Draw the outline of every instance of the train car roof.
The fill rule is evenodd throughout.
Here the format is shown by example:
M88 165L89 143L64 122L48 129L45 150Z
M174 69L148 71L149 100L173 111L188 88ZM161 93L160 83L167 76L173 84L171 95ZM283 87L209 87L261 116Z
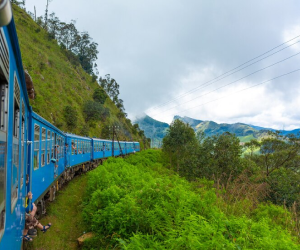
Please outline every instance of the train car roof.
M80 136L78 135L69 133L65 133L66 136L72 138L80 139L91 140L91 138L89 137Z
M99 138L92 138L92 140L97 141L103 141L108 142L112 142L112 140L103 139Z
M44 118L37 114L38 113L32 112L32 118L38 121L48 127L49 127L55 131L61 134L65 135L65 133L57 128Z

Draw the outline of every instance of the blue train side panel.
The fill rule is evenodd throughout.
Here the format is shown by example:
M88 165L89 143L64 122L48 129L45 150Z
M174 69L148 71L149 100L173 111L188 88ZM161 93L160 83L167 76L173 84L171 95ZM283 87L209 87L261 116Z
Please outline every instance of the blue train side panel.
M27 128L30 109L21 57L14 21L12 20L10 24L0 29L0 45L1 49L0 56L0 84L2 101L0 111L0 172L0 249L20 249L22 245L22 236L25 219L25 197L28 187L26 186L27 164L27 154L28 150L27 143L28 132Z
M30 128L31 132L31 162L30 167L31 165L32 180L30 189L33 194L33 201L35 201L47 191L51 186L54 181L64 172L65 168L65 134L43 118L33 112L32 115L32 123Z
M67 150L67 159L66 164L68 167L75 166L82 164L86 162L90 162L92 159L92 139L90 138L78 136L73 134L68 134L67 132L66 136Z

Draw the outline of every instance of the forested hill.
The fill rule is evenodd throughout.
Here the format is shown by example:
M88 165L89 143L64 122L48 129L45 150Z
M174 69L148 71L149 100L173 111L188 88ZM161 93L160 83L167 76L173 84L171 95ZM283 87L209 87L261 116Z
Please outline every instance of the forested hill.
M95 137L110 138L110 128L113 124L119 127L118 135L120 140L137 140L141 142L146 141L139 129L132 126L131 121L127 118L123 108L117 107L99 85L95 78L95 76L82 68L82 64L78 63L78 56L70 52L47 32L44 26L36 22L22 9L13 4L13 12L21 51L24 70L27 70L32 79L36 96L31 102L34 111L62 130L82 135L87 135ZM98 103L95 97L95 90L97 95L101 99Z
M145 133L146 137L150 138L152 141L152 145L155 147L159 147L161 144L161 142L166 133L168 128L169 128L169 124L162 122L156 120L146 115L143 117L141 117L137 119L134 121Z
M273 129L260 127L252 125L241 123L236 123L232 124L222 123L219 124L213 121L204 121L191 118L186 116L182 117L177 115L178 116L174 116L173 120L180 120L188 124L197 132L204 132L206 136L211 136L219 134L223 134L225 132L229 132L236 135L243 142L249 141L254 138L260 139L267 136L267 131L276 131ZM148 116L140 118L135 121L139 126L139 127L145 131L145 135L150 138L154 141L154 146L156 147L160 145L163 137L165 136L169 125L165 123L155 120ZM289 131L283 130L279 131L284 135L291 134L297 134L300 129L296 129Z

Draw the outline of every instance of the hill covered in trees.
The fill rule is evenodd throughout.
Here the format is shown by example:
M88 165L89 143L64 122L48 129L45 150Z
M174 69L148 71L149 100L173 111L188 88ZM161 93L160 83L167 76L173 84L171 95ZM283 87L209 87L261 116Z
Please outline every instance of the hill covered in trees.
M167 132L168 127L169 129L169 124L158 121L146 115L142 117L135 120L134 123L138 125L145 133L146 137L148 137L152 142L152 147L160 147L162 140Z
M252 139L261 139L268 136L268 131L276 132L275 129L261 127L242 123L236 123L232 124L222 123L219 124L213 121L204 121L195 119L188 117L174 116L173 121L178 120L190 125L196 133L203 133L207 136L221 135L226 132L234 134L239 138L241 142L248 142ZM147 137L152 139L154 147L158 147L162 145L162 140L166 134L169 127L169 124L158 121L146 115L146 116L140 118L135 120L135 123L138 124L141 129L144 130ZM281 134L284 135L292 134L296 135L300 130L300 129L296 129L290 131L284 130L280 130Z
M104 138L107 139L111 138L111 127L115 125L118 129L117 132L120 140L133 140L140 141L142 145L148 142L145 137L143 131L137 126L133 126L131 122L128 118L123 105L123 101L118 98L118 84L108 73L105 77L97 79L97 70L94 63L97 56L97 45L87 33L77 31L74 22L66 23L62 23L53 13L48 16L47 22L40 17L36 20L21 8L13 4L13 12L21 51L24 70L28 72L32 79L35 91L35 99L30 101L34 111L62 130L78 134Z

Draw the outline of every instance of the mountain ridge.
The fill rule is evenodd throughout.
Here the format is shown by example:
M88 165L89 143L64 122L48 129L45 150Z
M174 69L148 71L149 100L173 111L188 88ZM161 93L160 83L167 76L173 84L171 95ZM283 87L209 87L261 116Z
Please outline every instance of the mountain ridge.
M211 136L224 133L225 132L229 132L236 135L243 142L249 141L254 138L259 139L266 136L268 131L277 131L276 129L266 128L259 126L252 125L239 122L231 124L225 123L219 123L212 121L205 121L185 116L183 117L175 115L172 121L178 119L188 124L197 132L204 132L206 136ZM141 117L134 122L138 124L140 128L144 130L146 136L152 140L152 145L155 147L159 147L163 138L167 132L168 127L169 129L169 124L155 120L149 116L145 115L144 117ZM279 130L283 135L292 134L296 134L300 132L300 129L289 130L291 131L283 130Z

